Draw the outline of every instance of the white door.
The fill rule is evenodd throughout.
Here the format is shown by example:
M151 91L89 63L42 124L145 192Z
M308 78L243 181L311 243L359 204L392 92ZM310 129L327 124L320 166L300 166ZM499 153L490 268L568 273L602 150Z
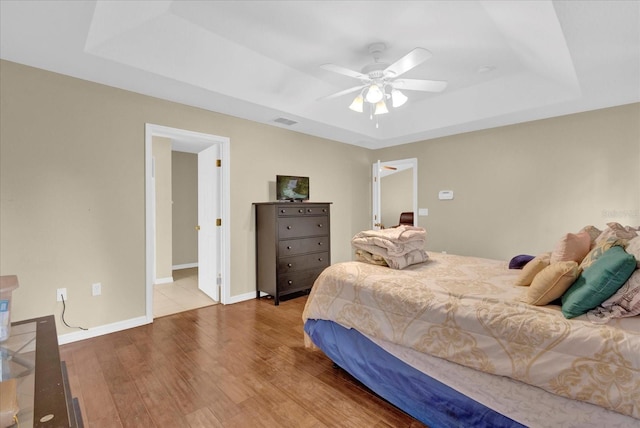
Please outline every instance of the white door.
M198 153L198 265L198 286L200 290L216 301L220 300L218 280L220 270L218 264L219 256L219 227L216 222L221 218L220 209L217 203L220 196L220 168L216 164L219 158L219 144L213 144L212 146Z

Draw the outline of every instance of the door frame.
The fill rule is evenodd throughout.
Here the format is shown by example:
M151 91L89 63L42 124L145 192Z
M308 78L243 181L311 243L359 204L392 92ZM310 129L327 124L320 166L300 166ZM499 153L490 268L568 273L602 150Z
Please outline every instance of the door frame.
M220 269L220 301L223 305L230 301L230 144L230 138L148 123L145 123L145 208L146 258L146 314L147 322L153 322L153 290L155 274L155 202L154 191L155 186L154 173L154 165L152 151L152 140L154 136L169 138L194 147L208 148L216 143L220 146L221 163L220 186L221 190L219 200L222 223L220 233L220 241L218 259L218 265ZM193 152L197 153L197 149Z

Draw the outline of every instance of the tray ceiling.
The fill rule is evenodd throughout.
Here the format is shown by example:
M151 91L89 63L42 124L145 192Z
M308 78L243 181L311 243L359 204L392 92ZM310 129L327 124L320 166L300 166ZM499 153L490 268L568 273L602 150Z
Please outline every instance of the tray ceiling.
M640 101L640 2L630 1L191 1L0 1L0 58L67 75L300 132L373 149L488 128ZM447 89L440 93L405 91L410 101L380 118L378 129L367 113L357 113L347 109L355 94L322 101L317 99L358 84L357 80L321 69L320 64L331 63L358 71L373 61L367 47L378 41L387 45L380 61L391 63L417 47L428 49L434 55L403 77L449 81Z

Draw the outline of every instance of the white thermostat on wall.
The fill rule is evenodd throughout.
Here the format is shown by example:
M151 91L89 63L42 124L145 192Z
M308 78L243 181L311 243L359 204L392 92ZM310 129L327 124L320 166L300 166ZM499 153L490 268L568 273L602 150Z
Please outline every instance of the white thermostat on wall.
M454 196L454 194L452 190L441 190L443 191L439 191L438 198L441 200L452 200Z

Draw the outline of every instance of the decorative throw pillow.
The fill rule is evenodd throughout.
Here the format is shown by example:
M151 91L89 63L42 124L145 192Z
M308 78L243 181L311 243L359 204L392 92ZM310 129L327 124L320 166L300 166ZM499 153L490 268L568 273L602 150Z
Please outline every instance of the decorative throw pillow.
M584 227L578 232L587 232L590 236L591 242L591 246L592 248L595 243L596 238L603 232L601 230L592 225L588 225Z
M522 254L520 255L515 256L510 260L509 265L509 269L521 269L529 262L533 259L534 259L534 256Z
M627 253L628 253L634 256L636 260L636 264L637 268L640 268L640 236L639 236L629 241L625 249Z
M587 317L591 322L599 324L607 323L610 319L615 318L630 317L640 315L640 270L636 270L625 284L612 296L608 299L604 301L601 305L587 313Z
M598 237L595 241L595 246L606 240L613 237L620 239L630 240L637 236L636 231L628 230L623 226L615 222L607 223L607 227Z
M594 247L584 258L580 264L581 270L585 270L590 266L606 251L615 246L620 246L624 248L628 241L619 239L614 236L611 236Z
M536 275L550 264L550 252L546 252L548 253L543 253L537 256L523 267L521 272L514 285L521 286L529 286L533 280Z
M609 298L629 279L636 267L636 261L633 256L625 252L621 246L614 246L605 252L590 266L583 271L562 297L562 313L567 318L577 317L596 307Z
M564 235L560 241L559 241L551 254L550 263L555 263L561 261L575 261L576 263L580 263L590 250L591 242L590 235L586 232L581 232L577 234L569 233Z
M573 283L581 272L576 261L563 261L551 264L538 273L533 280L525 298L522 300L526 303L539 306L546 305L561 297L565 292Z

